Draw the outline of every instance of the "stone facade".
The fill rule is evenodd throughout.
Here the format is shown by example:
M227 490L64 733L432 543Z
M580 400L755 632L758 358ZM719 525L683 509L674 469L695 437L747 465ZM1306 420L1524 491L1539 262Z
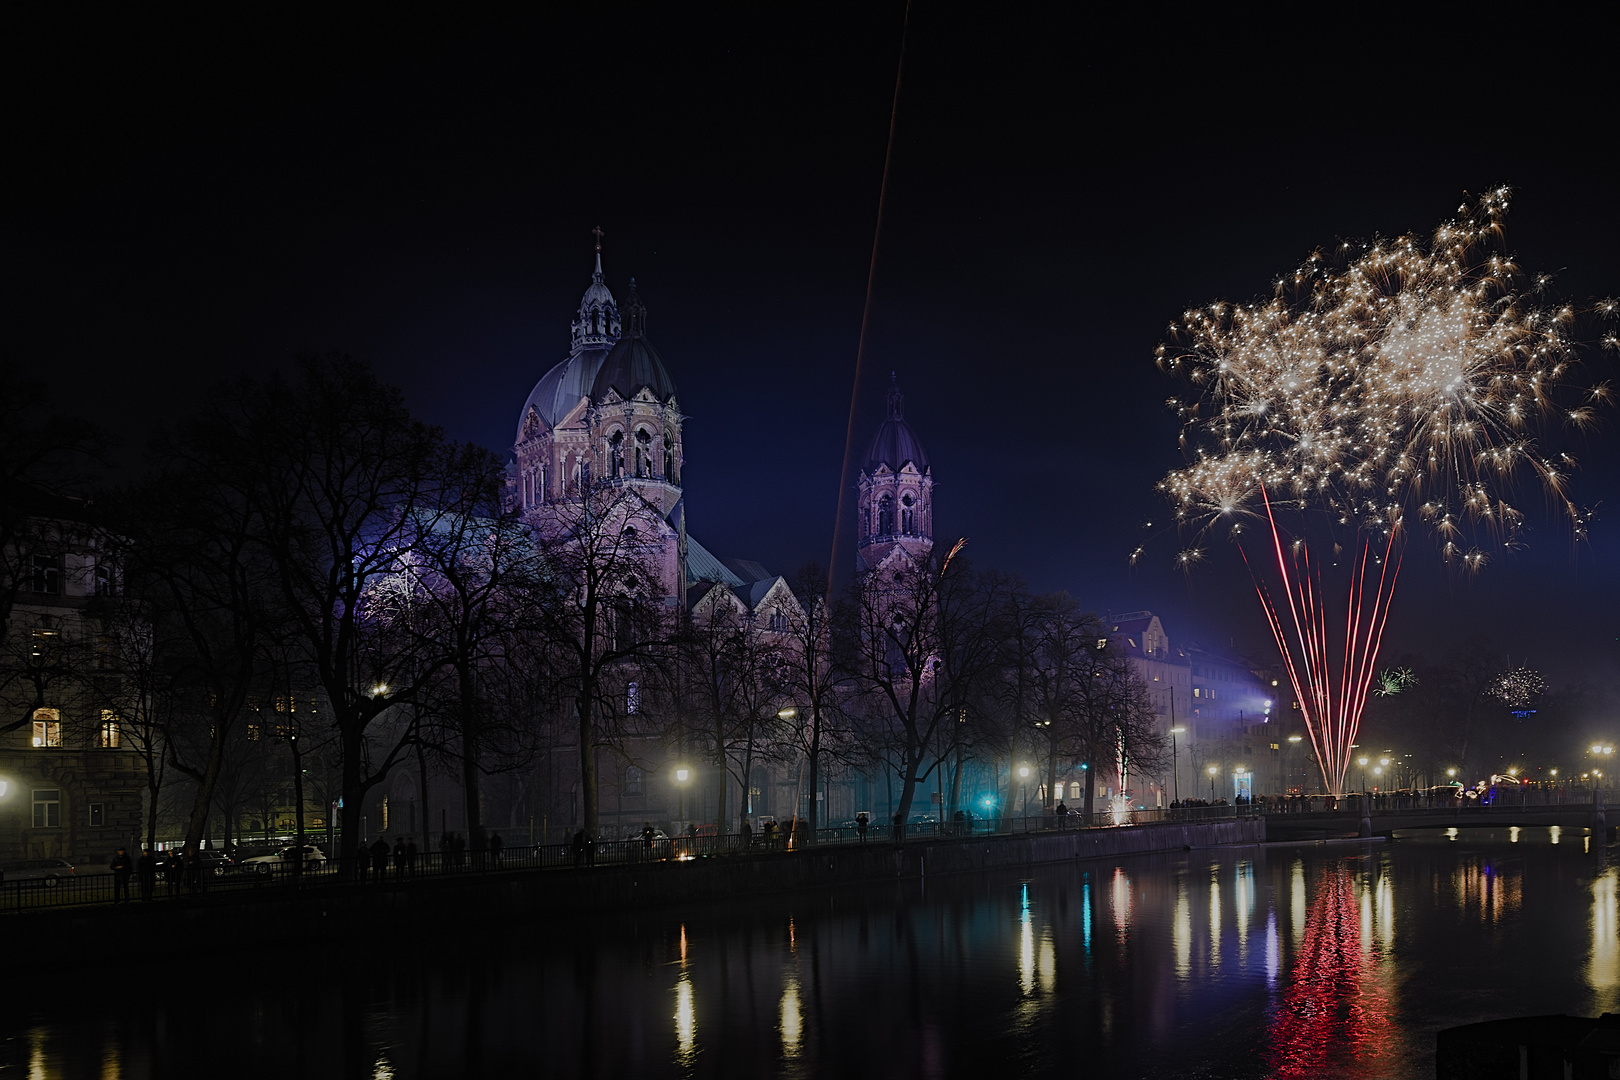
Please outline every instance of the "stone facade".
M121 719L116 566L89 526L66 515L75 509L70 500L40 495L51 515L32 518L4 562L12 569L10 617L3 630L4 691L0 694L9 730L0 733L0 866L23 858L56 857L90 865L104 864L120 845L135 845L141 832L146 788L144 766Z

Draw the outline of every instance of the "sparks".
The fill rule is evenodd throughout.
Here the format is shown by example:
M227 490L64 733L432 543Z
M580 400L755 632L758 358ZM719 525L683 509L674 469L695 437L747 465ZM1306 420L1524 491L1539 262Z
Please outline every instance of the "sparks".
M1509 497L1527 477L1567 513L1580 537L1584 518L1564 493L1572 461L1540 450L1533 435L1548 420L1585 428L1608 389L1589 390L1579 405L1559 401L1575 370L1574 309L1534 307L1512 260L1496 250L1509 193L1495 189L1440 226L1428 242L1410 236L1339 248L1337 264L1315 253L1265 301L1189 308L1156 353L1160 367L1191 384L1195 392L1173 398L1189 462L1160 483L1184 527L1206 533L1218 523L1244 547L1235 518L1261 519L1270 528L1271 552L1249 568L1321 766L1326 791L1340 796L1367 698L1378 676L1376 661L1399 572L1408 522L1429 526L1442 560L1468 574L1484 569L1487 549L1515 550L1526 518ZM1330 632L1320 566L1304 538L1278 527L1284 511L1356 534L1353 544L1333 543L1330 564L1349 563L1350 580L1343 633ZM1282 580L1278 599L1262 584L1273 568ZM1182 568L1190 566L1189 547L1177 557Z

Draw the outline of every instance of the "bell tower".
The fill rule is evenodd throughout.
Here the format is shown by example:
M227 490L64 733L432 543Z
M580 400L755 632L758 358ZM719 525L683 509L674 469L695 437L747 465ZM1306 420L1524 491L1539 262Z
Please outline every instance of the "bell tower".
M904 416L904 399L893 372L887 399L887 416L876 432L859 474L857 486L857 574L878 568L898 550L916 559L925 559L933 547L933 477L927 454Z

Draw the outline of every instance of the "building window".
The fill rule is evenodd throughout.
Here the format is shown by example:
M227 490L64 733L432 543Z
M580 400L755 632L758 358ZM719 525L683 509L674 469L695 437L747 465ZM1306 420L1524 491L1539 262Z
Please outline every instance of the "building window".
M612 478L617 478L624 474L624 458L623 449L624 437L622 431L615 431L609 438L609 450L610 474Z
M57 557L45 555L34 555L31 561L30 592L56 595L60 593L60 573Z
M389 799L385 794L381 801L381 831L386 832L389 827Z
M43 627L32 630L31 662L41 665L51 662L51 653L60 642L60 631L50 628Z
M770 620L770 630L778 632L785 632L788 628L787 616L782 610L777 609L772 612Z
M643 796L644 772L639 767L629 766L625 770L624 791L625 796Z
M33 828L60 828L60 789L33 789Z
M33 735L32 746L40 748L58 748L62 745L60 715L58 710L51 708L36 709L33 715Z
M913 507L913 497L908 494L902 497L902 532L908 535L915 534L915 515Z
M105 825L105 805L102 803L91 803L89 809L89 823L91 827L101 827Z
M894 531L894 504L891 496L885 495L880 499L878 514L878 534L884 536L892 535Z
M635 462L636 476L646 478L652 475L651 437L645 429L638 429L636 436Z
M1077 781L1072 781L1069 786L1069 798L1078 800L1083 797L1083 792L1081 783Z
M628 684L626 694L626 714L635 714L639 712L641 705L641 694L638 682L633 681Z
M101 749L117 749L120 744L120 729L119 718L115 710L103 709L101 713L101 720L98 744Z
M115 582L113 564L109 561L99 562L95 565L94 588L94 594L98 596L114 596Z

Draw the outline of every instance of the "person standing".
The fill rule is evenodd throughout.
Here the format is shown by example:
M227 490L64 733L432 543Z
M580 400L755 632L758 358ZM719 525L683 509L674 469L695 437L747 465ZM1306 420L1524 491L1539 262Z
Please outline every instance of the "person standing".
M414 878L415 874L417 857L418 850L414 840L407 839L405 846L405 858L407 875Z
M859 812L856 818L856 829L860 843L865 843L866 839L869 822L869 818L865 812Z
M489 849L491 860L495 869L501 869L503 842L498 831L491 833L489 840Z
M119 847L110 865L114 878L114 903L128 902L129 897L129 882L134 866L124 847Z
M581 868L586 852L586 837L583 829L579 829L572 839L571 847L573 858L573 865L576 870Z
M179 895L184 873L184 856L183 849L170 849L164 871L165 880L169 897L173 898Z
M380 836L370 849L373 870L377 884L382 885L386 880L389 855L390 850L385 838Z
M137 861L136 870L139 880L141 899L144 903L154 899L157 873L157 862L150 849L143 849L142 854Z
M403 837L396 837L396 841L393 849L394 869L396 881L402 879L405 871L406 855L405 841Z

